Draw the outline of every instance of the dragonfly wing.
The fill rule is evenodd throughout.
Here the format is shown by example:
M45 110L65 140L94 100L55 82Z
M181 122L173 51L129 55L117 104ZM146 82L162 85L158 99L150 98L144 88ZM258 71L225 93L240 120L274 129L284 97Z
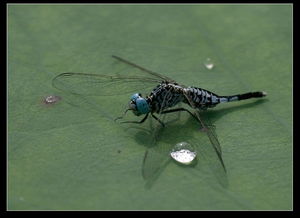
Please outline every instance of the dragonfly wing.
M129 93L134 93L139 92L146 89L153 88L154 84L159 84L160 82L165 80L170 81L174 81L170 78L155 72L151 71L147 69L122 58L113 55L112 57L118 60L118 64L114 64L110 65L112 72L119 73L116 75L109 75L86 73L80 73L72 72L64 73L60 74L53 79L52 83L54 87L60 90L75 94L99 96L104 96L121 95Z
M224 171L225 172L226 172L226 168L222 157L222 152L220 144L216 134L215 128L211 123L208 117L209 116L202 116L201 111L197 110L199 111L196 111L197 116L200 120L202 127L201 131L205 132L207 135L216 154L221 164Z
M147 69L143 67L129 61L117 56L113 55L112 56L112 57L119 61L123 63L131 66L135 68L140 70L140 71L148 76L153 77L162 81L163 80L169 81L172 82L176 82L170 78L160 74Z
M208 137L212 146L215 151L220 162L224 171L225 172L226 172L226 168L222 157L222 152L220 144L215 131L215 128L211 123L207 116L203 116L202 117L201 112L198 108L196 111L196 115L201 125L201 131L207 134ZM196 107L192 99L186 94L185 95L186 99L189 101L190 105L194 108L196 108Z
M160 113L161 111L153 116L155 116L151 121L152 141L152 145L145 153L143 161L142 169L142 173L143 177L146 181L146 186L151 187L154 182L167 165L171 160L170 153L176 143L171 142L165 134L166 131L168 131L168 127L164 127L161 123L167 125L172 122L176 121L176 119L170 119L173 117L168 114L164 114ZM171 91L165 94L165 98L162 101L162 105L164 105L168 98L168 95L172 95ZM176 114L179 115L179 113Z
M170 160L170 155L169 155L171 147L167 144L159 143L159 141L157 137L159 137L158 134L162 134L162 132L158 133L159 132L155 132L154 134L153 132L153 142L152 147L148 148L145 153L142 166L142 174L143 178L147 181L148 185L152 184L157 178L163 170L167 165L171 159Z
M70 72L68 73L63 73L56 76L52 81L52 85L59 90L67 92L72 94L76 94L88 96L105 96L120 95L137 92L144 89L148 87L152 87L160 81L152 78L143 77L123 76L112 76L96 74L80 73Z
M113 75L87 73L78 73L74 72L62 73L53 78L52 83L53 87L63 92L62 95L67 103L74 105L98 114L100 113L106 117L111 113L110 119L120 113L118 111L114 115L113 109L117 110L116 106L110 109L107 113L107 103L120 101L119 96L128 94L130 95L137 93L147 94L162 81L166 79L165 77L156 75L156 73L151 74L150 71L139 66L137 67L127 63L123 58L122 61L113 62L103 66L103 71L109 71L115 74ZM127 100L123 101L124 105L127 104ZM103 98L103 96L109 96L109 98ZM126 108L120 108L123 112Z

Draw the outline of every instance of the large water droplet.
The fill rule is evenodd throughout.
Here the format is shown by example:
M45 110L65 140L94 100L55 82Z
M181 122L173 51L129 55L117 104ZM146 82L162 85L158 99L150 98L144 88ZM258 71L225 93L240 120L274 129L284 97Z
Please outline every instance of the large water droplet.
M190 165L195 159L197 155L197 154L193 146L186 142L181 142L177 144L176 144L170 153L171 157L176 161L179 163L186 165Z
M205 67L209 70L212 70L214 66L214 65L211 59L209 58L208 57L204 63Z

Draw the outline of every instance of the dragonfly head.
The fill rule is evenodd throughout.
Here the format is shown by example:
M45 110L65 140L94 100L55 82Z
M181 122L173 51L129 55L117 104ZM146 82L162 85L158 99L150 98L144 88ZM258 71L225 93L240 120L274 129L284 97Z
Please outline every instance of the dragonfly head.
M135 115L138 116L143 115L141 114L146 114L150 112L150 108L148 103L145 98L144 99L140 93L136 93L132 95L129 104L129 110L132 110Z

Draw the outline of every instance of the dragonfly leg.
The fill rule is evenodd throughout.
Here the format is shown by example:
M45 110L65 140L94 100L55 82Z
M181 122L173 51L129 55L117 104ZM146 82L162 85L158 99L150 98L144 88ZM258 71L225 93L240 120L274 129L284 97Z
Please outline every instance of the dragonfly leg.
M153 114L151 114L153 118L155 118L164 128L165 126L165 124L158 118Z
M191 112L188 110L184 108L175 108L177 109L173 109L162 111L161 113L163 114L175 112L181 111L185 111L189 113L191 115L198 121L199 121L197 117L198 116L196 116Z
M147 118L149 113L147 114L146 115L142 120L138 121L124 121L120 123L133 123L140 124L144 122Z
M124 115L116 118L113 120L116 121L119 119L123 119L123 118L126 114L128 110L129 110L131 109L127 109L124 113Z

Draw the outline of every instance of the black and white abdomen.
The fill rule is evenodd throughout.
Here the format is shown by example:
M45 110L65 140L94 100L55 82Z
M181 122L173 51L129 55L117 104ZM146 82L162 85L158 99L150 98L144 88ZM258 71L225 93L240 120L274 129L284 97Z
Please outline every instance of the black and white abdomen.
M211 107L213 107L220 103L232 102L237 101L244 100L252 98L260 98L265 96L268 94L265 92L261 92L259 91L255 92L251 92L240 94L228 96L220 96L215 94L215 93L208 91L204 89L193 87L189 87L183 89L188 99L186 97L183 101L183 102L188 104L192 107L194 108L205 109Z
M193 107L198 108L203 108L213 107L220 103L220 99L219 96L211 92L200 88L192 87L187 87L189 88L184 88L184 91L189 100L185 98L183 101L183 102L188 104Z

